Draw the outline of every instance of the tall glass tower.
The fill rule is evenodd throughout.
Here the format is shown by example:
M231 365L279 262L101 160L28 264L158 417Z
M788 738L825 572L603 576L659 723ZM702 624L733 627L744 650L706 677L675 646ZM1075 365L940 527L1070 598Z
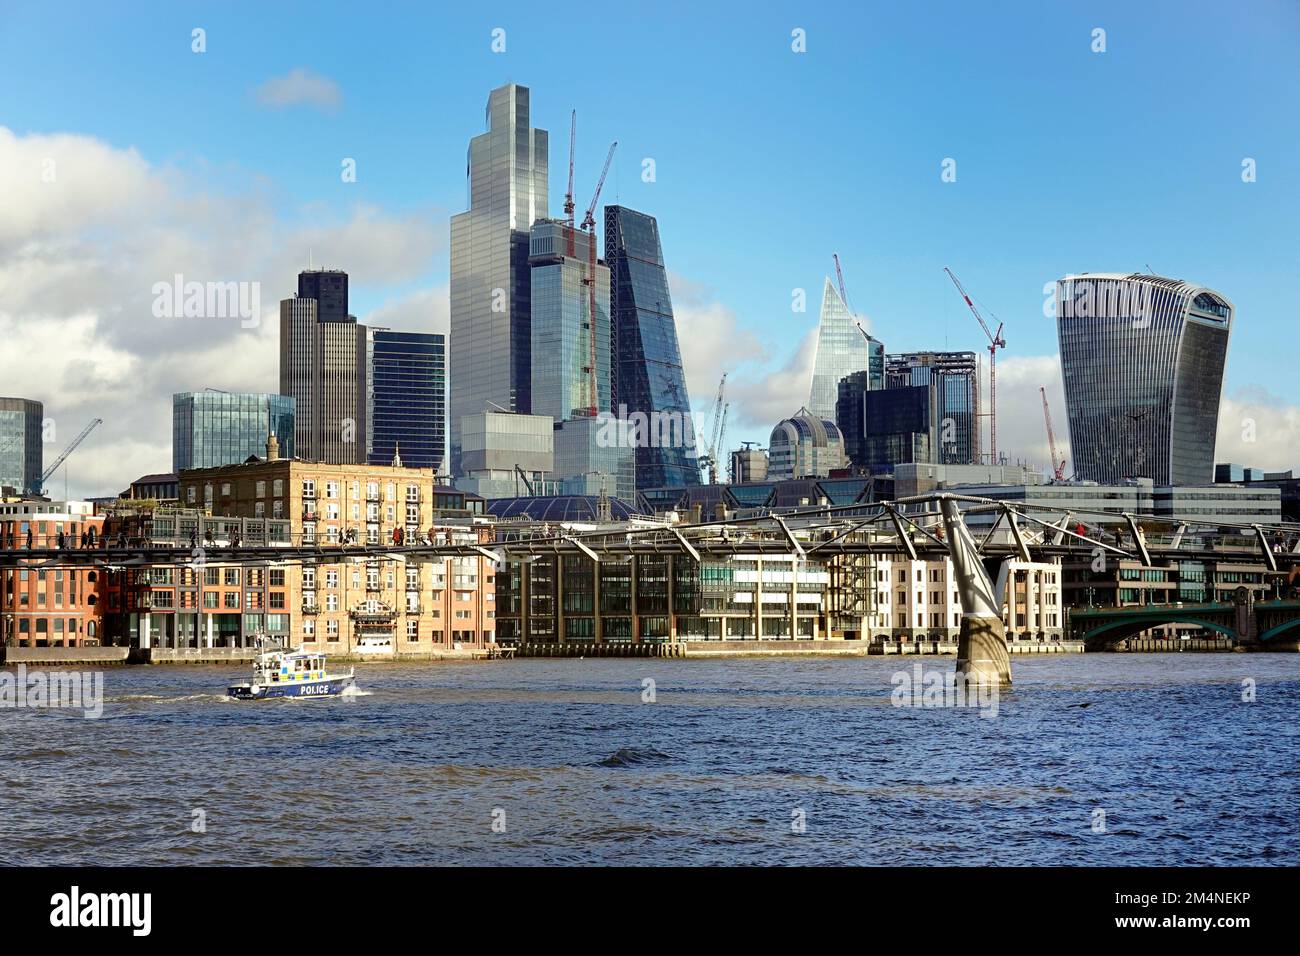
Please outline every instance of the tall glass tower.
M1056 314L1064 389L1070 428L1072 467L1079 479L1112 484L1133 477L1150 477L1155 485L1208 484L1213 481L1215 443L1222 383L1234 307L1222 294L1183 281L1142 274L1099 273L1065 277L1056 284Z
M527 87L509 84L490 92L486 111L488 130L471 140L467 158L469 209L451 218L450 335L450 448L452 472L460 474L460 421L462 416L492 409L529 413L531 396L531 357L529 231L535 221L548 216L548 133L530 126L530 93Z
M371 331L371 374L372 392L370 433L371 439L370 464L389 465L399 453L404 466L442 470L445 461L446 419L446 340L444 335L433 333L411 333L376 329Z
M590 405L590 386L592 370L592 329L595 337L595 407L598 413L610 409L611 378L610 365L609 269L598 261L595 270L596 316L589 329L590 291L588 284L589 253L596 236L578 230L574 235L574 256L567 255L568 224L554 219L536 222L531 231L530 257L531 279L531 414L549 416L557 422L585 415Z
M36 487L43 469L43 403L29 399L0 397L0 487L7 486L20 493Z
M243 463L249 456L265 456L268 436L275 433L282 458L292 459L295 455L295 400L291 397L275 394L206 391L178 393L173 396L173 470L215 467Z
M840 381L854 372L865 370L873 371L883 379L884 350L883 344L866 334L857 323L847 306L827 276L824 285L814 368L808 408L818 418L834 421ZM872 387L884 387L882 381Z
M701 483L692 419L657 222L655 217L615 204L605 207L605 258L611 273L610 309L613 325L614 409L621 417L624 407L629 415L640 413L646 416L644 439L637 442L636 483L638 488L687 486Z

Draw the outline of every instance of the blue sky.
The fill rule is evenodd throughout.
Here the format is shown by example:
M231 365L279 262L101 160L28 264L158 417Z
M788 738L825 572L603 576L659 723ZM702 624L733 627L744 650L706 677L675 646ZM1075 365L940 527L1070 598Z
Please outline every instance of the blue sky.
M465 149L481 129L487 91L509 79L532 87L534 124L551 131L552 214L562 201L569 109L578 109L578 200L585 205L610 140L621 141L604 196L658 216L669 269L733 315L739 329L763 344L766 368L786 362L815 323L822 278L839 252L851 301L890 350L981 347L982 336L941 270L950 265L978 300L1007 324L1007 359L1055 354L1055 327L1042 313L1044 283L1068 272L1145 270L1206 284L1226 294L1238 308L1225 391L1261 385L1284 404L1300 404L1291 334L1293 285L1300 270L1300 6L1293 3L608 4L203 4L0 2L0 124L20 136L63 132L89 136L230 194L255 192L285 221L309 222L363 202L393 216L430 216L441 242L424 269L380 282L315 249L317 259L353 272L354 311L362 315L400 296L447 281L446 218L465 207ZM338 84L338 107L269 109L253 93L261 83L302 67ZM809 313L791 313L791 289L809 289ZM358 182L340 183L340 157L357 159ZM193 27L207 30L207 53L190 52ZM957 182L941 183L940 163L957 161ZM491 30L506 30L506 53L491 52ZM807 53L791 52L794 28L806 30ZM656 160L656 182L639 179L644 157ZM1092 53L1092 30L1106 30L1106 52ZM1257 182L1242 183L1241 162L1257 163ZM292 293L288 274L270 297ZM732 434L764 439L767 426Z

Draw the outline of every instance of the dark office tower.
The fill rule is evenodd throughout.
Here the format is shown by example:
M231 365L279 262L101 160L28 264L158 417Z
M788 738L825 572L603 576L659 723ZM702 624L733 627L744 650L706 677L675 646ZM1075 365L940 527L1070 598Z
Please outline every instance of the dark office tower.
M401 332L374 330L371 334L372 413L370 463L389 465L399 453L404 466L443 470L446 434L446 340L443 334Z
M318 321L318 300L299 297L280 301L280 394L292 397L296 402L295 451L300 459L336 464L361 464L367 461L368 378L367 329L349 315L342 321Z
M866 394L874 389L873 376L870 370L861 370L843 378L839 381L835 420L843 438L845 456L854 468L868 468L865 455L866 422L865 413Z
M620 417L629 417L643 430L636 451L636 484L638 488L683 486L700 484L692 420L656 218L616 204L605 208L605 258L610 271L610 314L613 327L614 379L613 412Z
M18 494L39 486L43 465L43 406L41 402L20 398L0 398L0 487L12 487Z
M536 220L548 217L548 133L529 126L530 95L527 87L509 84L490 92L487 107L488 131L471 139L467 157L470 209L451 218L449 396L451 469L460 475L461 417L486 411L530 412L531 405L531 356L529 230Z
M975 352L915 352L888 356L886 363L886 390L909 387L929 386L933 393L930 399L932 424L929 444L931 457L927 459L902 459L899 463L914 461L936 464L974 464L980 461L978 365Z
M1147 477L1157 486L1210 484L1213 477L1215 444L1223 374L1234 311L1232 304L1218 292L1178 280L1139 274L1081 274L1057 282L1056 312L1063 381L1070 427L1071 466L1080 479L1112 484L1127 478Z
M938 463L935 453L937 432L934 400L937 390L932 383L927 385L908 386L862 392L862 404L864 419L864 434L859 447L859 459L852 463L876 474L892 473L896 465L908 463Z
M318 320L322 322L349 322L348 285L348 273L337 270L309 270L300 273L298 279L298 298L316 299Z

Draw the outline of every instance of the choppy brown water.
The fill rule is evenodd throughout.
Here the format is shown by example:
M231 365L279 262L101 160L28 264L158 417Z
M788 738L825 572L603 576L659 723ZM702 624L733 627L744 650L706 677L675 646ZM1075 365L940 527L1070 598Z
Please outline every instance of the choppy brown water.
M99 721L51 711L0 710L0 864L920 864L1300 864L1294 801L1300 788L1300 655L1067 655L1014 661L1016 684L991 720L970 709L910 709L891 706L891 676L913 660L546 660L361 668L354 699L236 703L223 698L224 687L244 671L225 667L122 668L105 671L106 708ZM1256 702L1241 701L1244 677L1257 681ZM656 703L641 702L645 678L656 681ZM206 833L192 832L195 809L206 814ZM1105 832L1093 832L1096 809L1105 810ZM801 810L805 831L791 830Z

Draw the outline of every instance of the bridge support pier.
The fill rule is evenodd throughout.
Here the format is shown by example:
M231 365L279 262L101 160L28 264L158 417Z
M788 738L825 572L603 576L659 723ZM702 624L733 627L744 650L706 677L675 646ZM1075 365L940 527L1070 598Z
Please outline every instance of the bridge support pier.
M991 684L1004 688L1011 686L1011 668L1001 611L1002 601L995 594L995 588L983 566L979 552L953 498L946 495L941 498L941 508L963 614L960 625L956 673L973 683Z
M1002 619L964 615L961 621L958 644L956 673L973 683L994 685L1005 688L1011 686L1011 671L1010 658L1005 637L1005 628Z

